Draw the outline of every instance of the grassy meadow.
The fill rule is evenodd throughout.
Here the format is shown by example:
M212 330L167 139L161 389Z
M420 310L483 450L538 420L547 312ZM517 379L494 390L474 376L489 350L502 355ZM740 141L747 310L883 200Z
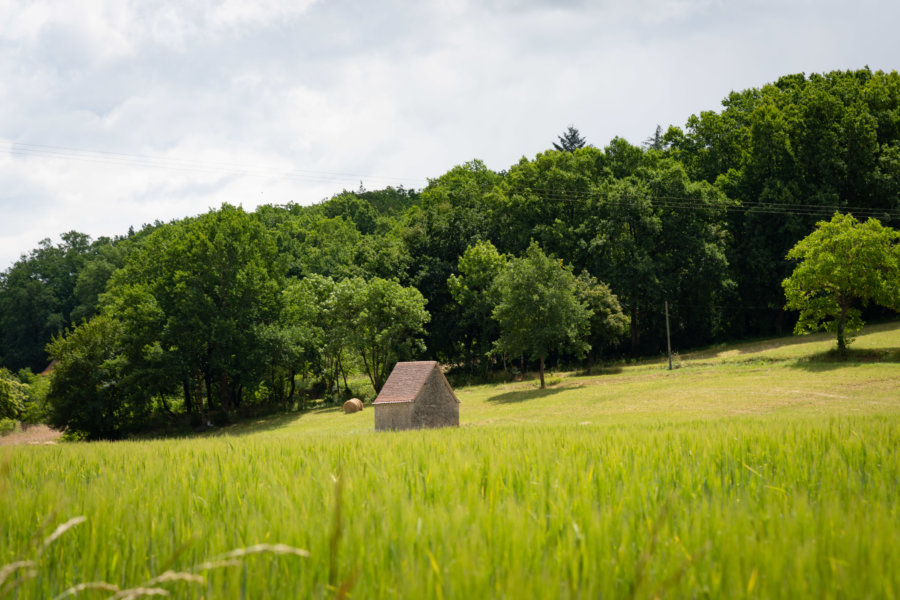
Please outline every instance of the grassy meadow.
M52 598L70 591L70 598L100 598L143 594L193 598L598 598L708 597L719 598L892 598L900 596L900 322L867 328L844 361L826 353L834 342L825 335L764 341L683 354L672 372L662 360L609 368L591 375L553 374L548 389L539 390L535 381L457 388L462 426L458 429L374 434L372 407L352 416L325 409L220 428L200 437L112 443L78 443L0 448L0 581L0 597ZM74 585L106 581L107 588L72 590ZM75 517L85 517L55 536L57 526Z

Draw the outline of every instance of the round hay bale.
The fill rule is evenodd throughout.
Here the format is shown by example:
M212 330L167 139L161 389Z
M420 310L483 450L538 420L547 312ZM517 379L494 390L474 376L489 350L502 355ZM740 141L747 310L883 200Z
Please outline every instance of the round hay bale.
M357 398L352 398L344 403L343 408L345 414L349 414L358 412L362 411L364 406L361 400Z

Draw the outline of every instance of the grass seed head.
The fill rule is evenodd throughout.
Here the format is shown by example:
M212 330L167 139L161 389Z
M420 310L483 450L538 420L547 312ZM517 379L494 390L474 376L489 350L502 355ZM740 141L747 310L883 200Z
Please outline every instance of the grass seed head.
M76 585L69 588L60 594L54 597L53 600L61 600L68 597L73 596L87 590L100 590L117 593L121 590L116 586L107 582L97 581L99 582L87 582Z
M235 559L254 554L270 553L275 554L290 554L302 557L309 557L310 553L306 550L282 544L259 544L252 546L233 550L225 554L218 557L213 560L228 559Z
M41 552L69 530L87 520L85 516L77 516L58 526L54 532L43 541Z
M204 577L195 574L182 572L176 572L170 570L148 581L145 585L152 586L160 583L171 582L183 582L192 583L200 585L204 585L206 581Z
M25 560L27 561L19 561L7 564L0 569L0 589L7 578L15 572L22 569L29 569L35 566L35 561Z
M242 565L241 561L236 559L230 560L220 560L205 562L195 568L196 571L203 571L240 566Z
M147 596L162 596L167 597L171 594L166 590L161 588L143 587L139 587L123 590L122 590L111 597L110 600L133 600L136 598Z

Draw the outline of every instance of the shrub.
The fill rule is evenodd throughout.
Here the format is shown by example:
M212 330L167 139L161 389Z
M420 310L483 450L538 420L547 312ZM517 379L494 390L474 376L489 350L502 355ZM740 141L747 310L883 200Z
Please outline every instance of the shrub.
M8 418L0 418L0 436L6 435L17 431L20 429L20 425L18 421Z

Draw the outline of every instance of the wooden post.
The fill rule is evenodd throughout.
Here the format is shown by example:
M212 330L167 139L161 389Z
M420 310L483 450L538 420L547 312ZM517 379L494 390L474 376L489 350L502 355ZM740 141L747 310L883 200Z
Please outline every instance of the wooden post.
M670 331L669 322L668 303L669 302L665 301L665 318L666 322L667 342L668 366L668 370L672 370L672 356L671 352Z

